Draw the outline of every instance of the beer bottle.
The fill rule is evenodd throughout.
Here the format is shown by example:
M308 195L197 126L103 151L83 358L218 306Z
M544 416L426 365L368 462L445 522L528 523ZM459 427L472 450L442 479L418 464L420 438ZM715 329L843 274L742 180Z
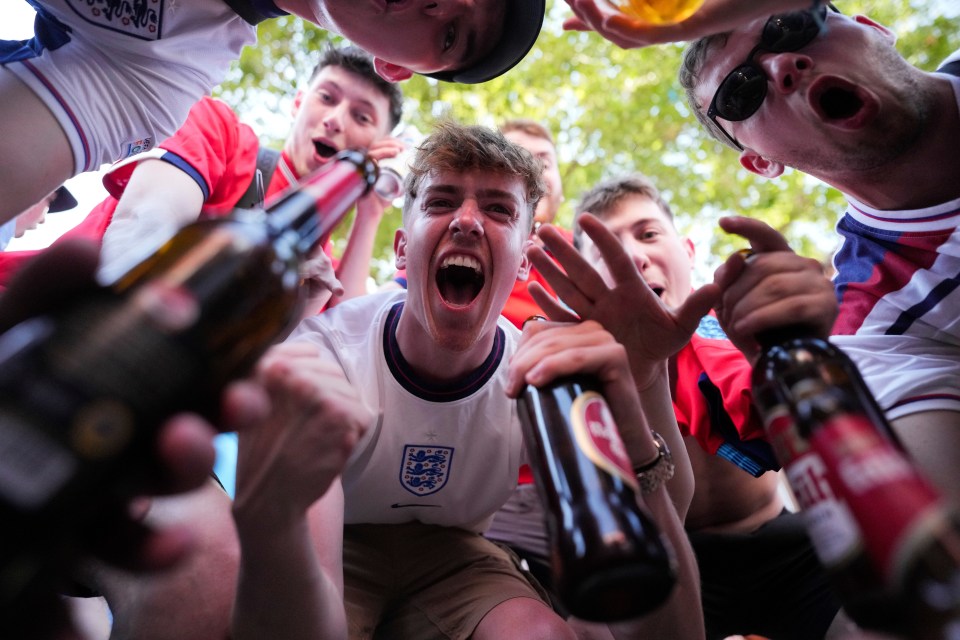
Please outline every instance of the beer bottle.
M638 483L612 415L595 379L582 375L559 379L539 389L528 385L518 399L519 415L537 490L545 507L553 577L558 594L571 614L588 621L616 621L639 617L664 603L677 581L673 555L649 514L637 503Z
M238 210L227 217L197 221L183 228L163 246L116 281L52 315L31 318L0 336L0 606L0 621L15 615L19 603L48 591L83 546L83 539L97 526L97 518L142 489L151 472L152 439L162 421L180 411L194 411L216 421L221 392L228 382L247 373L266 349L290 330L300 314L300 265L377 179L377 165L361 152L347 150L296 186L277 196L266 209Z
M757 335L764 352L753 373L754 399L764 416L768 436L796 496L817 555L830 574L846 611L861 627L924 639L956 638L960 632L960 522L956 513L888 434L893 432L851 360L840 350L803 327L793 326Z

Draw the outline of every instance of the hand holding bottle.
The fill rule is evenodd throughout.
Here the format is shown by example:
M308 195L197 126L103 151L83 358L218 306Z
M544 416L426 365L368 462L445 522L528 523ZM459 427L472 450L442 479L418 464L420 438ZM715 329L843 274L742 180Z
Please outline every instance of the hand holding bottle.
M0 511L5 525L0 532L0 618L18 617L23 604L55 590L66 570L103 530L104 513L112 514L150 483L169 483L166 471L152 464L156 447L169 446L157 438L177 412L192 411L228 422L242 416L254 420L265 404L257 387L233 382L247 374L262 353L289 329L300 307L300 266L376 179L376 165L359 152L347 152L271 203L268 211L241 211L230 217L189 224L158 251L107 288L78 284L81 294L46 307L51 313L30 318L0 336L0 451ZM191 471L209 472L214 457L207 433L205 462ZM196 435L168 444L174 448L200 443ZM178 424L198 425L197 418L180 418ZM14 306L26 296L13 290Z
M624 424L644 424L641 408L630 373L625 348L597 322L587 321L576 323L527 323L520 345L511 362L507 388L509 396L517 398L526 385L542 386L558 378L581 373L592 375L601 383L615 420ZM646 460L652 458L657 451L651 438L645 447L633 453Z
M636 466L654 459L658 452L631 375L627 349L604 327L595 321L588 320L580 322L526 322L520 345L510 364L507 390L510 397L519 397L526 386L542 387L560 378L577 375L588 375L597 380L616 424L626 447L626 455L632 465Z
M67 241L55 244L26 266L12 281L0 301L0 333L29 318L55 310L96 289L97 246L83 241ZM108 510L100 509L98 525L84 543L102 559L133 571L154 571L168 568L183 559L192 547L192 538L182 529L149 530L141 525L129 502L118 501ZM214 458L212 439L216 429L197 414L182 413L171 417L159 427L149 463L157 472L137 488L145 495L165 495L189 491L208 481ZM14 615L3 612L7 633L30 638L61 637L72 627L58 591L59 583L51 583L48 591L36 590L30 599L21 600ZM260 389L248 381L235 383L225 393L223 407L224 429L243 429L244 425L262 415L265 396ZM73 562L65 562L60 569L67 575Z
M647 426L629 372L624 349L595 322L555 325L530 323L512 360L507 393L518 396L518 409L535 484L545 508L554 580L563 603L573 615L586 620L615 621L635 618L659 607L670 596L676 582L675 560L651 517L638 501L640 490L631 459L661 461L655 442ZM619 433L618 424L629 425L638 432L632 446L626 446Z
M847 614L860 626L929 640L952 638L960 625L960 517L902 449L891 426L850 358L826 339L834 316L816 305L827 297L819 292L823 278L812 264L794 271L769 270L779 256L790 255L781 239L762 224L733 218L723 226L750 238L753 247L774 252L756 254L746 266L741 255L733 258L718 275L718 280L733 281L725 292L723 313L737 331L754 330L761 354L754 366L752 381L754 401L763 416L766 432L795 494L818 557L831 576ZM743 305L756 311L744 313L726 306ZM800 303L783 295L791 290Z
M718 222L724 231L742 236L750 242L752 255L747 269L746 257L739 253L733 255L715 271L714 281L722 290L720 301L715 307L718 319L729 338L752 363L760 356L760 347L754 336L763 330L788 324L808 325L815 336L827 338L839 311L833 286L817 260L797 255L779 232L760 220L744 217L724 217Z
M96 245L85 241L73 240L55 244L26 266L12 281L0 300L0 334L26 319L70 305L71 301L101 287L96 281L95 273L98 265ZM150 478L150 484L143 487L143 491L158 495L183 492L197 487L209 477L215 453L211 442L216 429L201 417L191 414L178 414L167 421L158 435L155 451L162 473ZM243 383L225 394L222 415L227 422L221 429L233 429L240 422L257 415L261 406L259 393ZM152 564L149 558L139 558L135 563L148 566Z

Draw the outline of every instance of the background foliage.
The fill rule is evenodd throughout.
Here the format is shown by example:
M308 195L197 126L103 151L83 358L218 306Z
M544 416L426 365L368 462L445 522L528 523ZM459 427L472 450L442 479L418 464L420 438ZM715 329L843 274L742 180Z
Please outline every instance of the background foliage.
M681 232L691 235L699 249L701 277L710 272L718 259L742 244L718 231L715 218L732 212L760 217L784 233L798 253L826 260L835 248L833 226L844 205L839 192L792 170L775 181L765 181L740 168L733 151L706 137L687 107L676 77L683 44L624 51L593 33L562 32L561 23L570 11L561 0L548 0L548 16L536 47L521 64L504 76L482 85L464 86L441 83L417 76L403 84L405 99L404 121L425 133L440 116L493 126L506 119L523 116L541 121L555 133L566 198L558 222L569 226L577 195L601 179L636 170L651 176L672 206ZM337 37L290 16L260 25L258 46L247 50L218 94L261 134L264 143L278 147L288 130L293 95L316 61L313 53ZM836 4L845 14L866 13L898 33L898 50L921 69L932 70L951 52L960 48L960 4L953 0L839 0ZM401 220L396 208L387 214L379 231L372 273L378 282L392 274L392 233ZM346 225L339 232L338 242L343 243Z

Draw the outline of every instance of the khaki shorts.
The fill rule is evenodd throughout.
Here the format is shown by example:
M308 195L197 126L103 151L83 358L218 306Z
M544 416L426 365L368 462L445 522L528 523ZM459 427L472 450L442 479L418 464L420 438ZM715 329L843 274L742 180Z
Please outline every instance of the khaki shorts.
M532 598L546 604L546 594L531 576L520 568L518 558L511 552L477 534L460 529L419 523L379 525L366 524L345 526L343 559L346 607L350 640L378 638L384 640L426 640L431 638L468 639L487 613L502 602L519 597Z

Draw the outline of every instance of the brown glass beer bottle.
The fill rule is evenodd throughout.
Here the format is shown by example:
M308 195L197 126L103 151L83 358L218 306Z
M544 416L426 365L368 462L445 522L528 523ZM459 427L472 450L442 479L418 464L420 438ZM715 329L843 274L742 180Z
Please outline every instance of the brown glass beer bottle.
M216 420L221 392L228 382L247 373L264 351L291 329L300 311L300 265L377 179L377 165L361 152L347 151L268 204L267 209L238 210L228 217L198 221L183 228L161 248L112 284L51 315L29 319L0 336L0 523L0 621L14 618L20 601L48 589L79 550L103 511L141 490L149 474L153 434L163 420L179 411L194 411Z
M960 523L955 512L910 459L887 435L893 432L853 364L843 352L803 327L789 327L757 336L764 350L753 374L754 399L764 416L767 434L795 494L818 557L830 573L845 610L861 627L903 635L910 638L939 639L960 637Z
M545 507L554 581L560 598L572 614L587 621L615 621L638 617L663 604L677 582L673 555L650 516L637 502L638 485L624 446L598 383L590 376L574 376L558 380L539 389L528 385L519 399L519 413L535 482Z

